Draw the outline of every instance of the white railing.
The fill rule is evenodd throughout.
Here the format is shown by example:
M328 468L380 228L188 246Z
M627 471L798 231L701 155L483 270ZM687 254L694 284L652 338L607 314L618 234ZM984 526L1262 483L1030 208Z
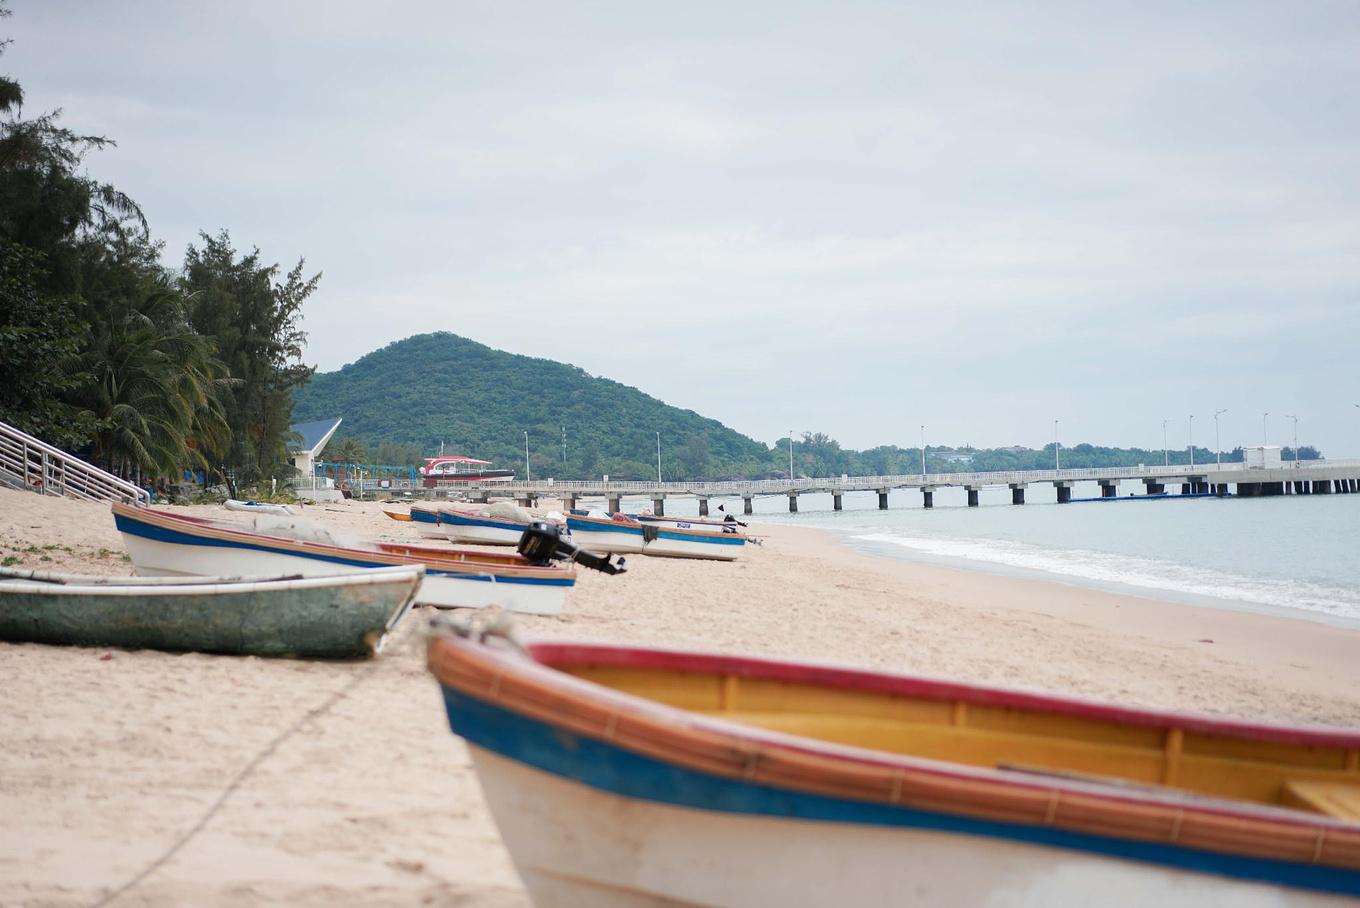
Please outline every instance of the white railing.
M922 473L824 478L679 482L635 481L522 481L486 483L469 482L464 488L477 493L549 493L583 495L623 495L642 496L650 494L727 497L815 492L839 492L949 486L990 486L1018 484L1112 480L1154 480L1169 478L1205 477L1221 473L1244 473L1250 471L1246 464L1238 462L1210 464L1172 465L1016 471ZM1301 461L1296 467L1301 470L1335 468L1360 469L1360 460L1325 461ZM1267 470L1296 469L1293 460Z
M39 493L97 501L122 501L145 504L150 502L150 494L137 486L0 421L0 477L14 485Z

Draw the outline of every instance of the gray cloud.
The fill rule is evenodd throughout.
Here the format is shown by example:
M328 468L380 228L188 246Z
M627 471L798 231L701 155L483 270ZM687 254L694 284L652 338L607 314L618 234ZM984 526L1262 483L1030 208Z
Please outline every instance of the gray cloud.
M1223 445L1258 442L1261 410L1299 414L1301 436L1335 456L1360 453L1360 382L1353 345L1360 334L1360 77L1360 14L1352 4L964 4L925 10L892 4L592 5L241 3L212 7L163 2L15 2L6 64L29 92L29 112L61 105L72 128L107 133L121 144L89 164L142 202L172 261L199 230L222 227L286 264L302 254L327 276L306 314L311 359L327 370L414 331L448 329L503 348L570 361L772 441L790 428L824 430L853 446L915 442L922 421L938 442L1044 444L1059 417L1065 439L1160 446L1162 419L1197 413L1196 442L1212 443L1211 412L1224 405Z

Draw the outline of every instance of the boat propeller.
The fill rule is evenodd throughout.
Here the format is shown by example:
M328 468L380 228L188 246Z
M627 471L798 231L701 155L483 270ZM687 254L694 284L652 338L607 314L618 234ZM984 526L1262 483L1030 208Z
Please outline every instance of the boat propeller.
M545 521L534 521L523 531L517 547L518 552L532 564L539 566L546 565L555 560L570 561L607 574L620 574L626 572L625 559L621 557L615 562L607 554L602 556L585 551L564 540L558 527Z

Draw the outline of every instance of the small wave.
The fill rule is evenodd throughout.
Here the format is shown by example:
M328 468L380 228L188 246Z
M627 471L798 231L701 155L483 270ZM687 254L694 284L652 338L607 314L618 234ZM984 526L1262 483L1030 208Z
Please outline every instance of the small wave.
M1330 587L1305 581L1250 578L1210 569L1139 557L1075 549L1054 548L1001 540L914 536L889 532L853 534L853 540L894 546L927 556L991 564L1046 573L1098 583L1108 583L1287 609L1298 609L1351 620L1360 619L1360 594L1354 591Z

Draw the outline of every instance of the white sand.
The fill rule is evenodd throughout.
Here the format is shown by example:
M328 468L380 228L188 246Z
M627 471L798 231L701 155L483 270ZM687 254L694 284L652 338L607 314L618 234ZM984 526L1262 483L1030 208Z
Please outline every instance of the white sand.
M0 905L89 905L140 874L196 824L244 769L255 766L185 847L117 900L117 905L376 904L528 905L476 787L465 750L448 730L437 688L423 669L423 609L406 622L383 657L372 662L339 664L0 644ZM1048 583L877 559L850 551L817 530L769 527L767 544L734 564L632 558L628 575L615 578L584 572L561 617L520 620L523 635L590 638L814 659L1062 691L1123 702L1360 727L1360 633L1310 622L1184 606ZM105 507L0 490L0 553L33 568L127 574L121 543ZM307 509L307 514L347 533L411 540L415 530L384 518L376 505L348 503ZM270 742L303 719L297 732L269 751ZM212 507L188 510L247 520ZM306 716L343 692L321 715Z

